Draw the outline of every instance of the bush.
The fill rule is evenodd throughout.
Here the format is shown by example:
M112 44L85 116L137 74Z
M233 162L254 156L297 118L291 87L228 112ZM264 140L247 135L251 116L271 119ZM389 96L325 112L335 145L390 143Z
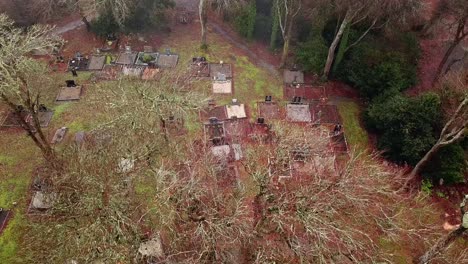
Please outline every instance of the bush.
M256 5L255 1L251 1L248 5L241 7L238 14L235 18L234 22L236 30L244 37L248 39L252 39L255 27L256 19Z
M351 85L358 88L363 96L370 99L374 98L382 94L389 96L406 89L416 84L416 65L409 62L403 53L397 51L391 52L382 51L376 48L370 43L363 43L354 48L338 69L337 77L342 80Z
M384 156L398 163L407 163L414 166L432 146L436 140L436 131L439 125L440 115L440 102L439 97L435 94L429 93L417 98L408 98L398 94L388 97L383 97L376 98L365 112L364 119L368 128L374 131L378 136L377 147L384 152Z
M302 66L305 71L312 71L316 73L320 73L323 69L327 58L328 50L324 40L321 36L316 36L308 41L304 43L299 43L296 53L297 62Z
M465 154L464 150L460 144L454 144L443 147L439 150L424 169L422 174L427 178L433 180L431 181L437 182L442 178L444 182L446 184L460 183L464 181L464 174L466 170L465 159Z

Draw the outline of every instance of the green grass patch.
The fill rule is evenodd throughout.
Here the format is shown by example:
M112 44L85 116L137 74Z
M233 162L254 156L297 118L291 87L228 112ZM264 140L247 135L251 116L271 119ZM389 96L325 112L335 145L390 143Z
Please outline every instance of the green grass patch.
M360 108L358 104L354 102L339 102L338 106L339 112L343 121L343 125L345 130L347 140L351 147L360 150L364 150L368 148L369 142L368 134L360 124Z

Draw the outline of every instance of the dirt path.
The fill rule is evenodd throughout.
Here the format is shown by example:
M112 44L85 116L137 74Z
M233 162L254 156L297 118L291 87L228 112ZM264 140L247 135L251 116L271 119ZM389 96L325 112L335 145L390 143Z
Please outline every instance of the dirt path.
M276 67L273 65L265 61L261 58L255 53L246 45L237 40L233 37L219 25L213 22L209 22L208 24L216 33L220 35L227 40L236 47L245 51L250 58L251 58L253 62L257 64L261 67L267 70L271 73L275 75L279 74Z
M83 21L80 19L78 19L74 21L68 23L63 26L58 27L53 30L53 33L59 35L63 34L69 31L71 31L84 25Z

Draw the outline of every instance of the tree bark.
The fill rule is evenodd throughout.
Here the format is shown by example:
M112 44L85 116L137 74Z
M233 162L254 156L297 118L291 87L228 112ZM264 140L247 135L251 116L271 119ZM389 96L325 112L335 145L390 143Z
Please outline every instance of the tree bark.
M446 248L452 243L459 237L462 236L467 229L462 226L459 227L459 228L451 232L447 235L436 242L424 255L419 258L419 264L426 264L430 262L433 258Z
M430 161L432 157L442 146L438 141L426 154L425 154L423 158L419 161L411 172L409 178L410 179L414 179L415 177L426 164L426 163Z
M435 74L434 81L433 79L432 85L435 85L441 76L443 69L453 51L459 43L459 41L454 41L449 47L447 51L446 51L442 60L439 65Z
M324 68L323 77L327 78L328 79L330 72L332 66L334 61L336 49L339 43L344 32L350 21L349 16L349 12L347 12L336 35L329 49L326 63Z
M201 45L202 47L206 47L207 43L206 31L207 17L207 13L205 0L200 0L199 5L199 16L201 28Z
M286 60L288 56L289 52L290 43L292 28L292 26L293 24L291 20L288 26L287 25L287 30L286 34L284 38L284 42L282 55L280 64L280 68L282 68L285 66Z

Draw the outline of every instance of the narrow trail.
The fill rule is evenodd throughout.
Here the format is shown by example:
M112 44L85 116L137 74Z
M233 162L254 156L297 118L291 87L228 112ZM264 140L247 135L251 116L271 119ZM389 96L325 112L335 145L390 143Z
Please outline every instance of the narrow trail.
M81 19L77 19L77 20L71 22L63 26L57 27L52 31L53 34L60 35L73 30L80 27L84 25L84 23Z
M208 26L210 26L216 33L220 35L227 40L236 47L245 51L251 59L261 67L267 70L271 73L275 75L279 74L275 66L265 61L258 56L253 51L248 48L248 46L238 41L234 38L218 24L212 22L208 22Z

